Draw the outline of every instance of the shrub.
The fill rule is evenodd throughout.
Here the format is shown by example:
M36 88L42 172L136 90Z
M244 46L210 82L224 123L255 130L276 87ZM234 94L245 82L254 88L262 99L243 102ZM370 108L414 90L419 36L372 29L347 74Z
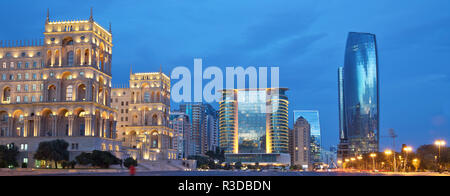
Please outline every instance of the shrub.
M131 157L126 159L125 159L123 163L125 167L129 169L131 166L136 166L134 167L138 166L138 162L132 158Z

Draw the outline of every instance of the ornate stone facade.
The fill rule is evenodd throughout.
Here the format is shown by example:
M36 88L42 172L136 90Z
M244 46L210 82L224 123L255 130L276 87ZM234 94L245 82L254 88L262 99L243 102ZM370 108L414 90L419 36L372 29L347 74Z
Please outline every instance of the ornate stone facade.
M131 71L129 84L129 88L114 88L112 92L112 106L118 111L117 116L117 121L118 137L123 143L123 147L133 157L139 160L148 160L152 161L177 159L177 151L174 145L174 138L176 135L173 130L169 128L170 106L170 78L162 72L144 73L133 73Z
M69 150L73 151L71 158L82 151L105 150L116 152L120 151L120 142L116 140L115 121L115 110L110 107L111 84L112 36L111 32L104 29L93 20L92 13L90 19L82 21L50 21L48 15L45 24L44 41L18 42L0 41L0 62L1 78L0 87L1 91L0 118L0 144L4 145L12 143L28 147L22 148L24 159L21 161L31 161L33 153L37 148L38 142L64 138L70 144Z

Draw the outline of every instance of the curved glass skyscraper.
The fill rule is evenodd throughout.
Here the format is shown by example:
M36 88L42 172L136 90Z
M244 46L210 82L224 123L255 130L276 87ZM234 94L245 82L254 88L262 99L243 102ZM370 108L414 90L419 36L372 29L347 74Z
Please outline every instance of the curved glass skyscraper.
M371 152L378 152L379 148L379 92L378 69L378 62L376 36L368 33L357 33L351 32L348 37L345 56L343 91L343 108L344 116L341 120L344 126L345 136L348 144L350 156Z

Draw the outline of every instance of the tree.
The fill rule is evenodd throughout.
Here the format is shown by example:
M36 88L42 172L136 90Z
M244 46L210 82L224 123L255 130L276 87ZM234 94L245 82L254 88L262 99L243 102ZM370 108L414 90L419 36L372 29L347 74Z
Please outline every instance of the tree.
M125 159L123 163L124 166L128 169L132 166L136 166L134 167L138 166L138 162L132 158L130 157L126 159Z
M67 149L69 145L66 141L62 140L52 140L54 141L41 142L34 156L34 159L39 160L44 160L49 162L53 161L55 164L56 169L57 167L59 162L64 161L68 161L69 159L69 153Z
M87 153L83 152L81 154L76 157L75 158L76 162L80 165L86 166L92 163L92 158L91 153Z
M241 170L242 166L243 168L242 162L236 162L235 165L235 167L237 170Z
M18 167L17 157L19 153L19 152L17 148L13 143L11 146L11 148L9 148L6 146L0 145L0 168L8 168L9 166Z
M103 151L93 151L91 156L92 158L92 166L96 167L105 168L109 168L109 166L114 164L118 164L120 163L118 158L117 158L109 152Z

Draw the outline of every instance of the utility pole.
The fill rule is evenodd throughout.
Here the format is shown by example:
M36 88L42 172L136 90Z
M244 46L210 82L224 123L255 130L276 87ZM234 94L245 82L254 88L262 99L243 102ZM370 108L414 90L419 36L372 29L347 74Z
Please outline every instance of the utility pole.
M395 139L399 136L395 133L394 129L390 128L392 129L389 129L389 137L391 137L393 142L393 155L394 161L393 159L394 163L394 172L397 172L396 154L395 145Z

